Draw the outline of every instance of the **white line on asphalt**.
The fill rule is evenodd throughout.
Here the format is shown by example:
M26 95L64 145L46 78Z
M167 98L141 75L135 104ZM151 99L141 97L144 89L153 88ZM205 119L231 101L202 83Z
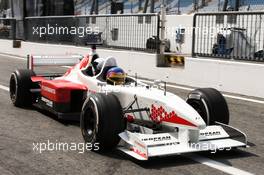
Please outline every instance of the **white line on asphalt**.
M257 103L264 104L264 101L260 100L259 100L248 98L236 96L226 94L222 94L226 97L229 98L237 99L238 100L252 102Z
M262 100L258 100L250 98L243 97L231 95L225 94L222 95L225 96L225 97L234 99L239 100L251 102L257 103L264 104L264 101ZM185 86L174 85L168 84L165 86L177 89L181 89L183 90L190 91L194 90L193 88L183 87ZM142 81L148 83L153 83L153 81L146 80L140 79Z
M223 94L225 97L234 99L239 100L251 102L262 104L264 104L264 101L262 100L258 100L250 98L243 97L239 96L230 95L226 94ZM191 91L195 89L186 87L182 86L176 85L167 84L167 87L175 88L176 89L180 89L188 91ZM2 54L0 52L0 56L4 56L8 57L22 60L26 60L26 58L21 57L17 56ZM144 80L142 79L140 80L148 83L152 83L154 81ZM66 67L65 65L64 67Z
M23 60L28 60L26 58L18 56L11 55L5 54L1 54L0 52L0 56L13 58Z
M0 89L7 91L9 91L9 88L5 86L1 85L0 84Z
M71 68L73 66L62 66L60 67L67 68Z
M185 155L185 157L186 157L200 163L208 166L221 171L232 175L253 175L253 173L248 172L234 167L232 166L227 165L220 162L215 161L211 159L197 155L193 155L193 154L191 155Z

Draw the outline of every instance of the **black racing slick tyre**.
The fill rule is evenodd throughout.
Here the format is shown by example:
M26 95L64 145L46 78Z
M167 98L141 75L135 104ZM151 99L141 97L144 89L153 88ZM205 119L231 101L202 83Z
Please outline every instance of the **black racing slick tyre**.
M117 97L111 94L105 95L107 94L103 94L97 93L99 94L94 94L90 95L84 103L82 109L80 121L81 131L84 139L86 143L92 144L92 150L96 152L103 152L111 150L116 147L120 140L119 134L125 130L125 123L123 115L122 108L119 101Z
M18 107L27 107L31 105L32 105L33 100L33 96L30 91L31 87L32 89L33 83L31 79L32 76L35 76L35 74L32 70L24 69L19 69L21 70L17 70L11 74L9 85L9 91L11 100L14 105Z
M187 103L193 107L200 115L203 119L207 125L214 125L216 121L217 122L228 124L229 122L229 111L227 103L225 99L221 93L215 89L211 88L201 88L193 91L189 93L187 100Z

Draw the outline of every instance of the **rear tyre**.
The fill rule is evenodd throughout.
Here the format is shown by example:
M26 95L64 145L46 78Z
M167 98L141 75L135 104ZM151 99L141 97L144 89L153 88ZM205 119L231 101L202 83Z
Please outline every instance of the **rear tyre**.
M84 103L81 114L80 124L83 137L85 142L93 144L92 150L97 152L101 152L108 151L116 147L120 140L119 134L125 130L125 123L122 111L122 108L119 101L117 97L111 94L105 95L107 94L92 94Z
M33 96L30 91L31 87L32 89L33 83L31 79L32 76L35 76L35 74L32 70L24 69L20 69L22 70L17 70L11 74L9 86L9 91L11 100L14 105L18 107L27 107L31 105L32 105L33 100Z
M225 99L221 93L215 89L211 88L201 88L193 91L188 95L187 102L189 104L198 112L203 119L207 125L214 125L216 121L217 122L228 124L229 122L229 111L228 106Z

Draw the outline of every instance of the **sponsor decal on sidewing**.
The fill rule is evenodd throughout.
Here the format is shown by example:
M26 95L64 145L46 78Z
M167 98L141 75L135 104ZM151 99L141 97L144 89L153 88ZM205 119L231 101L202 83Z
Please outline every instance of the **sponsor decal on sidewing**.
M229 137L229 136L225 130L220 126L215 125L213 126L208 126L205 128L206 129L200 130L199 140L208 140L212 139L225 138Z
M53 102L52 101L47 99L43 97L41 97L41 100L46 103L47 106L53 107Z

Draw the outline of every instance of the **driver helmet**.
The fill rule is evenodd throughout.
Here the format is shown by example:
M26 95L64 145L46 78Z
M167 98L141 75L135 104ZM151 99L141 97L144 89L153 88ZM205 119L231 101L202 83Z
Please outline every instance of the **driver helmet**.
M126 75L124 71L122 71L124 70L118 67L114 67L112 68L111 68L107 71L106 78L107 83L114 85L123 85L125 83Z

